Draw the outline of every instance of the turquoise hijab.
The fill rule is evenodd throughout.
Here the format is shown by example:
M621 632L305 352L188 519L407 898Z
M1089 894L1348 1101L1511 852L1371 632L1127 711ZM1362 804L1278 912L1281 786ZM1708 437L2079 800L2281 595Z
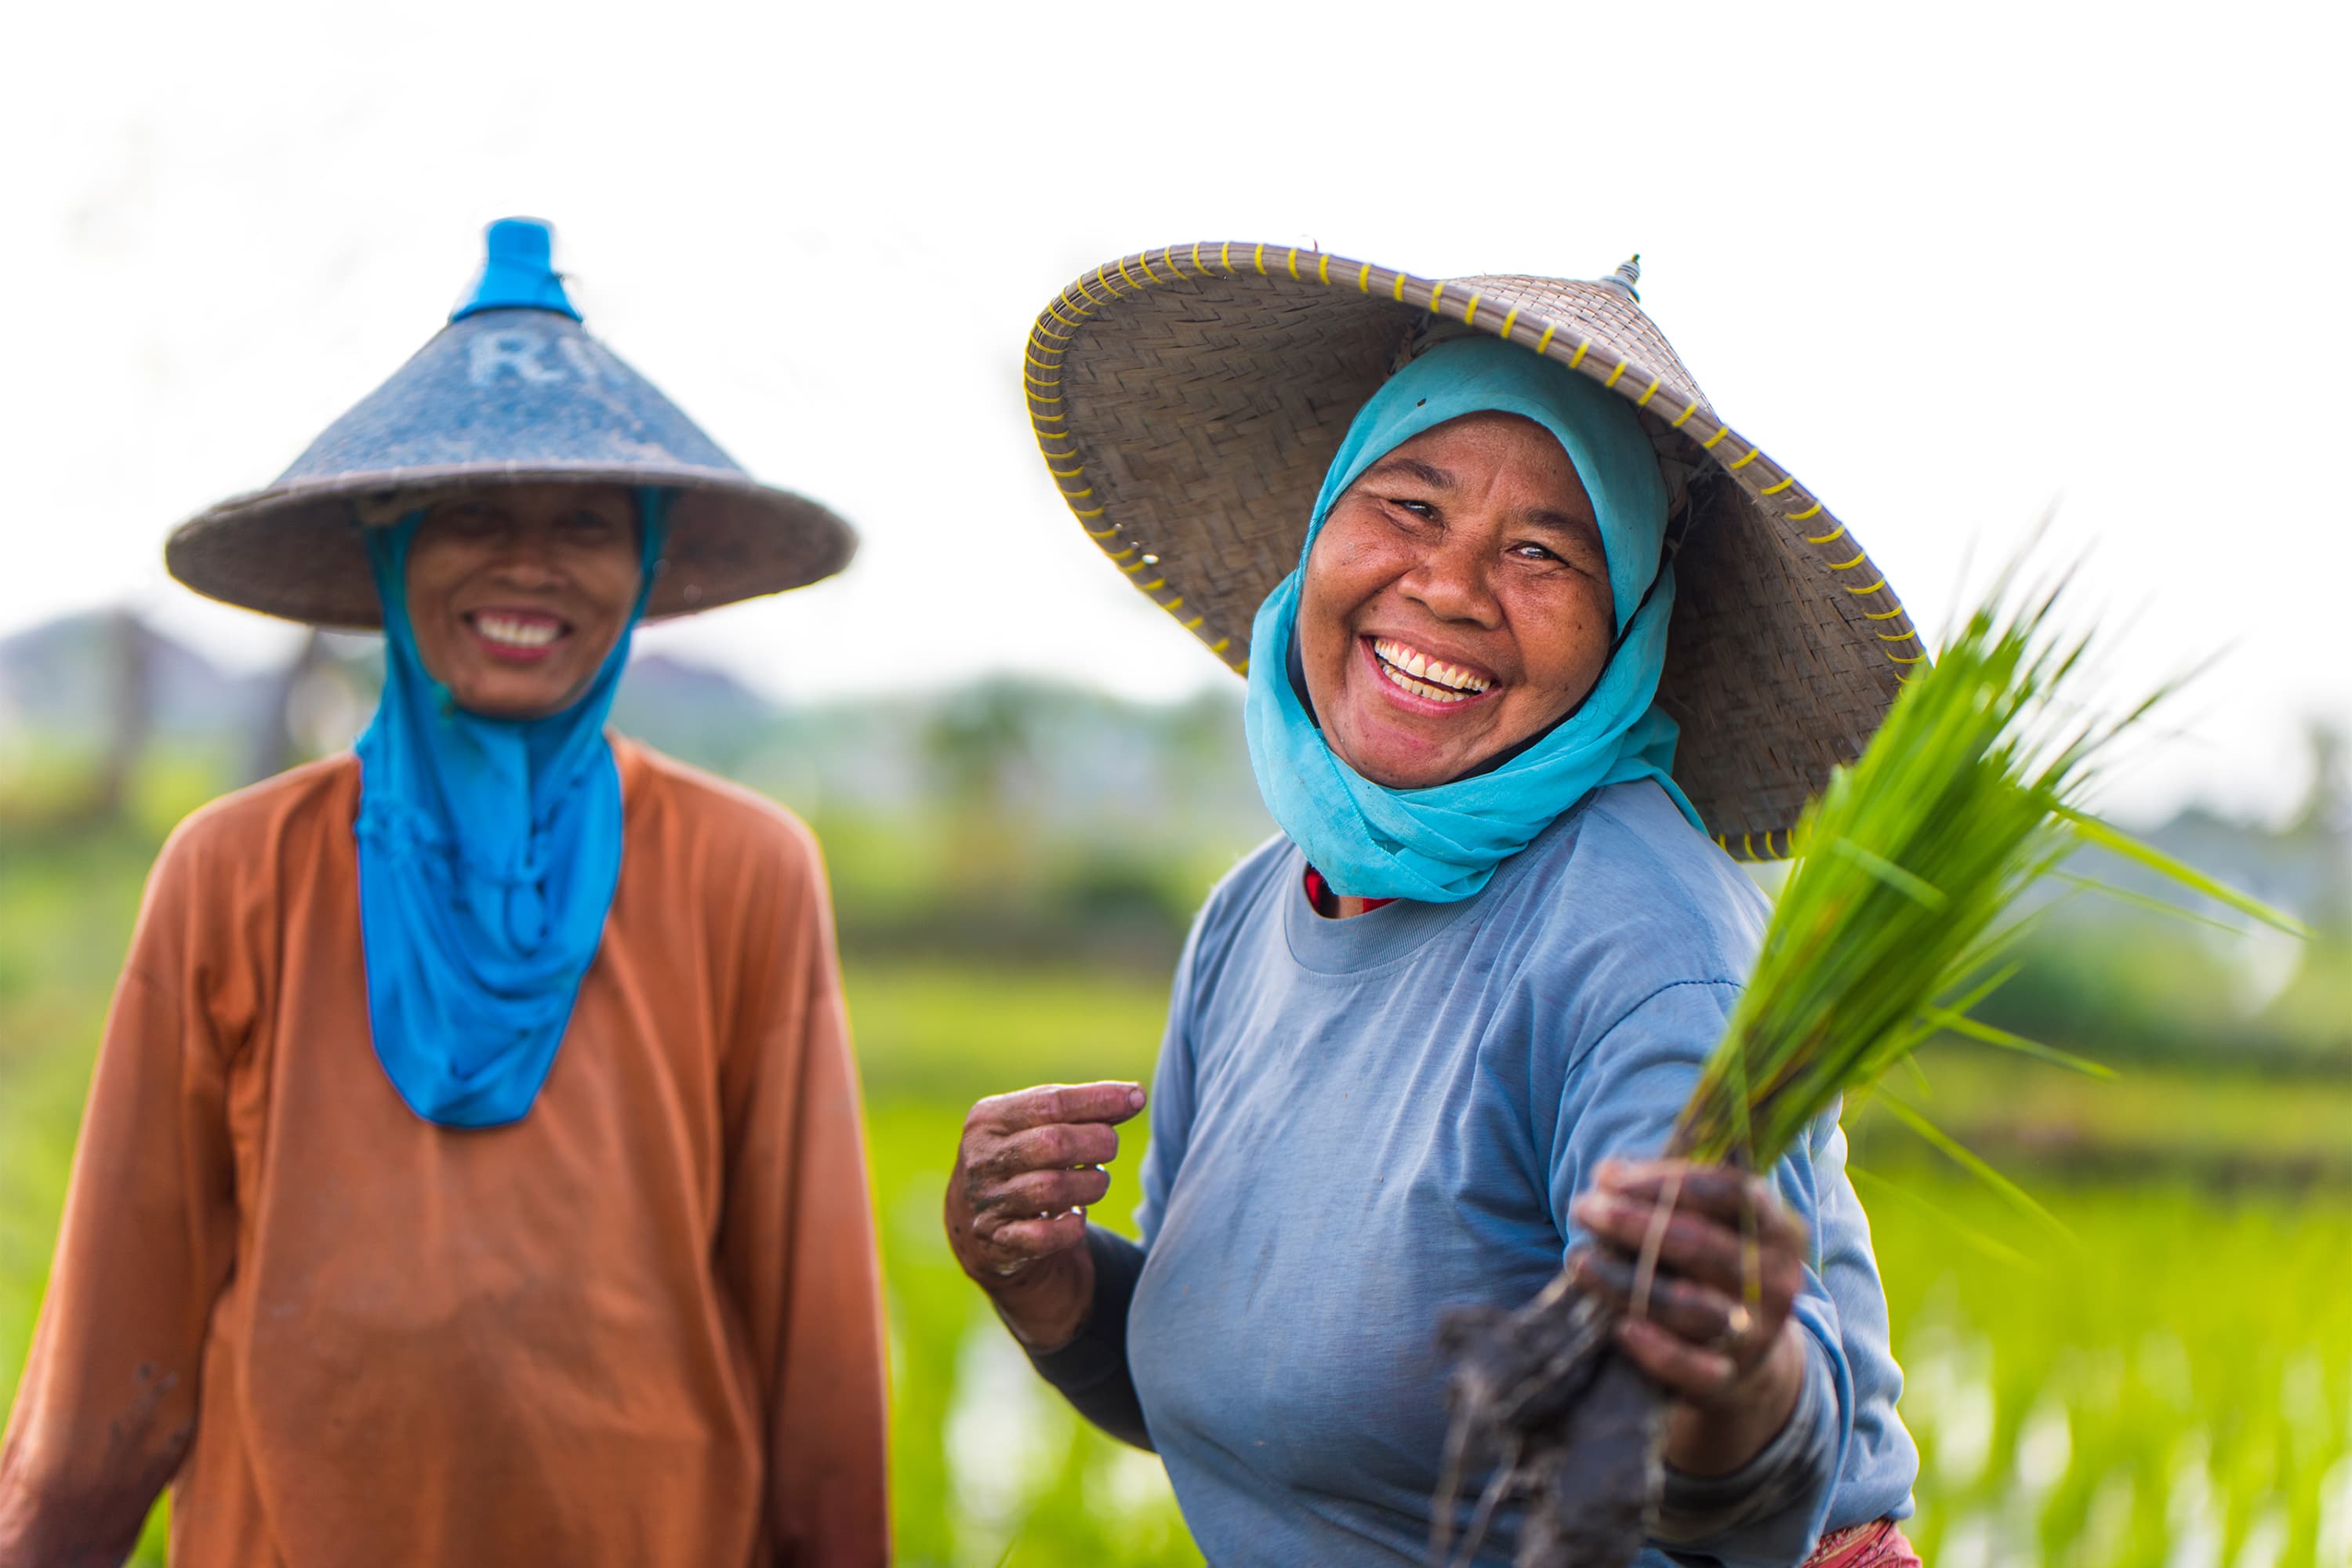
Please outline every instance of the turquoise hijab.
M1699 819L1670 776L1677 727L1654 702L1663 668L1675 584L1664 553L1667 495L1654 448L1627 402L1560 364L1495 338L1463 338L1438 344L1404 365L1360 409L1325 476L1296 569L1267 597L1255 619L1244 721L1255 775L1274 819L1335 889L1349 896L1454 902L1477 894L1498 867L1590 792L1611 784L1654 778L1696 826ZM1443 785L1396 791L1366 780L1332 752L1288 671L1305 565L1331 506L1365 470L1406 440L1454 418L1485 410L1520 415L1549 431L1568 454L1595 508L1616 610L1618 646L1593 690L1568 718L1498 765Z
M642 587L626 626L583 696L559 714L530 721L499 721L466 712L420 662L405 590L407 560L421 513L366 536L385 629L386 669L380 708L356 747L362 769L357 835L361 913L371 1030L376 1055L404 1101L424 1120L452 1128L488 1128L516 1121L529 1111L556 1058L582 982L597 951L623 860L623 800L616 763L604 729L662 552L668 491L639 490Z

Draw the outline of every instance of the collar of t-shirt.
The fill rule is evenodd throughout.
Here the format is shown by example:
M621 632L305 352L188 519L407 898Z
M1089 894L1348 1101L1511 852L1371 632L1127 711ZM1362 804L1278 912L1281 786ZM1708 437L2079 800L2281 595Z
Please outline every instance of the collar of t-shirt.
M1339 898L1321 873L1311 865L1306 868L1303 880L1305 892L1311 908L1319 915L1331 919L1339 916ZM1364 913L1397 901L1391 898L1364 900Z

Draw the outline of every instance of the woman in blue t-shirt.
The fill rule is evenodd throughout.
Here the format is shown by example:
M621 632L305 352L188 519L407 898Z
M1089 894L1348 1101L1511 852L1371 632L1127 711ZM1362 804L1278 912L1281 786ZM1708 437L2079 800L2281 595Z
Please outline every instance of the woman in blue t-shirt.
M1833 1115L1748 1190L1656 1157L1753 962L1768 907L1733 859L1781 854L1802 800L1864 742L1922 649L1892 590L1824 506L1717 416L1636 300L1632 264L1600 283L1516 277L1434 282L1311 252L1173 246L1096 270L1047 308L1029 345L1030 411L1051 471L1088 532L1123 573L1245 677L1253 769L1281 832L1214 889L1183 951L1154 1086L1138 1244L1086 1223L1139 1085L1048 1086L982 1101L968 1118L945 1208L954 1248L1045 1377L1107 1430L1160 1453L1196 1541L1216 1563L1420 1563L1428 1550L1446 1427L1437 1325L1453 1308L1518 1306L1567 1264L1583 1289L1618 1297L1669 1181L1682 1194L1663 1240L1664 1282L1618 1326L1622 1351L1672 1394L1654 1548L1684 1563L1901 1564L1916 1454L1899 1419L1884 1298ZM1741 1205L1755 1208L1760 1298L1745 1293ZM1507 1561L1515 1533L1507 1516L1479 1561Z

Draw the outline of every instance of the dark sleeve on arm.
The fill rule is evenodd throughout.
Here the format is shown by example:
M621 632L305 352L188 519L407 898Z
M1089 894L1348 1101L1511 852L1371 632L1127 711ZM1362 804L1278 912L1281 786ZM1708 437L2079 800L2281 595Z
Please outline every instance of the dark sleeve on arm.
M1127 1356L1127 1327L1131 1299L1146 1257L1142 1247L1113 1232L1090 1224L1086 1241L1093 1261L1095 1282L1090 1313L1085 1327L1070 1343L1048 1352L1027 1351L1034 1368L1085 1417L1115 1437L1147 1451L1153 1451Z
M1790 1329L1805 1346L1806 1371L1796 1405L1780 1432L1739 1469L1720 1477L1693 1477L1667 1466L1654 1539L1675 1562L1695 1568L1712 1568L1722 1560L1701 1548L1772 1521L1781 1527L1769 1532L1780 1538L1812 1516L1822 1492L1834 1482L1839 1456L1838 1401L1825 1355L1812 1334L1792 1321Z

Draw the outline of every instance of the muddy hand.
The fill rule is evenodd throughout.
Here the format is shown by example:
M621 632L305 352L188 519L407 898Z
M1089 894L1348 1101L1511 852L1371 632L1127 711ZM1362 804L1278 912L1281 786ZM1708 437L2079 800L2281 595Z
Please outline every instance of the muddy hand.
M1751 1386L1784 1338L1793 1300L1802 1286L1807 1239L1804 1228L1759 1177L1723 1167L1663 1161L1602 1163L1592 1186L1576 1199L1570 1215L1597 1245L1579 1253L1570 1265L1576 1285L1628 1313L1618 1332L1624 1352L1662 1384L1699 1406L1738 1405L1765 1391ZM1654 1268L1644 1271L1640 1260L1654 1247Z
M1134 1082L1045 1086L982 1100L968 1113L945 1202L945 1226L959 1264L992 1296L1019 1337L1034 1344L1062 1342L1077 1332L1091 1300L1093 1270L1084 1245L1087 1207L1104 1197L1110 1179L1103 1165L1117 1156L1119 1140L1117 1125L1138 1114L1145 1103L1144 1090Z

